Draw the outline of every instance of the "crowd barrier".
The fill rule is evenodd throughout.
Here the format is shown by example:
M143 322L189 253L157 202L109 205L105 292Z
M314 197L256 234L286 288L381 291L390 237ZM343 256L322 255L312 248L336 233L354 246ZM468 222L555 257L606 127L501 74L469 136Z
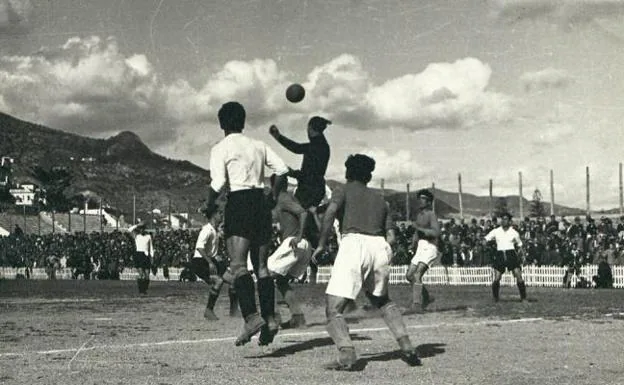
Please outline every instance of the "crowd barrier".
M490 285L493 278L493 270L489 267L450 267L436 266L428 270L424 277L424 283L431 285ZM523 277L527 286L536 287L563 287L563 279L566 269L558 266L523 266ZM393 266L390 270L390 284L408 284L404 277L408 266ZM597 265L586 265L581 268L581 274L571 280L574 287L581 277L585 278L588 282L592 283L592 277L597 274ZM615 288L624 288L624 266L618 265L612 267ZM1 267L0 272L0 278L15 279L18 274L25 275L24 269ZM328 283L332 267L326 266L318 268L317 283ZM44 268L34 268L31 274L31 279L49 279ZM120 276L120 280L133 280L137 278L137 272L133 269L125 269ZM72 279L72 271L68 268L56 270L56 279ZM502 278L501 285L510 286L515 285L515 280L511 273L505 273ZM177 281L181 272L180 268L169 268L169 279ZM162 269L158 269L157 275L150 275L151 280L162 281L166 280L162 273Z

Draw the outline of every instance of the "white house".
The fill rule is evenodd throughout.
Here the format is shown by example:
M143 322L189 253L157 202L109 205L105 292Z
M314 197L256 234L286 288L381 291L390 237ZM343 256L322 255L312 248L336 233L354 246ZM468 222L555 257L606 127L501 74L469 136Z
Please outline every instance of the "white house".
M9 189L10 194L15 198L15 204L22 206L32 206L36 203L35 199L35 195L37 190L37 185L30 183L20 185L16 188Z

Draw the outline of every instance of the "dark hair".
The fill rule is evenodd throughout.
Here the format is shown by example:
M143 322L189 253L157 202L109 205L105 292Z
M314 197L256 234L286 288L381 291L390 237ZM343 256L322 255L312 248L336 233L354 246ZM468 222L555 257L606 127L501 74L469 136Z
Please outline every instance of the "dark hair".
M432 193L427 189L420 189L422 190L418 190L416 196L418 197L425 196L429 201L433 201L434 197Z
M327 126L332 124L332 122L322 117L318 116L314 116L309 120L308 124L312 126L315 130L317 130L321 132L325 130Z
M507 218L509 220L513 219L512 218L512 214L508 212L501 214L501 218Z
M238 102L233 101L223 104L218 112L218 116L221 128L224 130L233 131L242 131L245 125L246 113L244 107Z
M375 160L372 158L362 154L355 154L348 157L345 163L346 171L346 179L349 180L359 181L366 184L372 179L372 172L375 168Z

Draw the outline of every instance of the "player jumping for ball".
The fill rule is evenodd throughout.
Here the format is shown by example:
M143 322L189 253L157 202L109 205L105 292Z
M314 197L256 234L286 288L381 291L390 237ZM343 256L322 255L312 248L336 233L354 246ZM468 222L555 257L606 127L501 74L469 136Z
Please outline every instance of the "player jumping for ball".
M318 229L316 224L319 220L316 210L326 194L325 176L330 156L330 147L324 135L325 130L332 122L320 116L314 116L308 121L307 131L309 143L297 143L281 134L278 128L273 124L268 131L280 144L293 153L303 155L300 171L289 168L289 176L297 179L298 185L295 193L295 197L304 209L308 210L312 214L309 218L307 226L310 226L309 235L309 241L312 248L316 247L317 241L316 233ZM315 283L316 279L317 264L311 264L312 271L310 282Z
M440 231L438 220L432 208L432 203L434 198L432 193L426 189L422 189L417 192L417 196L419 200L419 208L414 225L415 231L413 241L416 245L416 251L414 256L411 261L406 274L406 278L413 286L413 301L412 308L417 311L425 309L433 300L423 283L422 279L427 270L435 263L439 256L437 244Z
M332 122L324 118L318 116L314 116L309 120L307 130L309 143L299 143L295 142L281 134L278 128L274 124L270 128L270 133L280 144L293 153L303 155L301 170L295 170L289 169L289 176L297 179L298 183L297 190L295 196L306 210L313 206L317 207L325 195L325 176L330 156L330 148L323 132Z
M355 300L362 288L373 306L381 311L384 320L400 347L403 360L412 366L421 364L419 357L409 338L399 307L390 300L388 293L390 262L392 255L390 243L394 243L396 239L389 212L389 206L381 196L367 187L375 167L375 160L365 155L357 154L348 157L345 163L347 182L343 189L333 195L323 219L319 244L313 255L313 259L325 252L328 236L336 217L339 216L341 229L343 235L326 290L327 331L338 348L339 356L337 361L326 366L326 369L351 371L356 369L357 357L347 323L343 316L346 307Z
M512 272L516 280L520 295L521 301L526 301L526 287L522 275L522 262L521 258L516 251L516 246L522 253L522 242L519 234L515 229L511 227L511 214L506 213L501 216L501 225L488 233L485 237L485 242L496 241L497 248L492 267L494 270L495 276L492 285L492 293L494 299L497 303L499 299L500 283L502 276L506 269Z

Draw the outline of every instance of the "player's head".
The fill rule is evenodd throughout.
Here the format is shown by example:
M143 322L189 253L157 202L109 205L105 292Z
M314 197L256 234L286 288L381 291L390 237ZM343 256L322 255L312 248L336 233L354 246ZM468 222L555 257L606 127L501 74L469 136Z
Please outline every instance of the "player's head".
M506 227L507 227L511 224L512 216L509 212L502 214L500 218L501 218L501 226Z
M327 126L331 124L331 121L319 116L315 116L309 119L307 133L308 131L308 138L312 138L319 135L323 133Z
M216 203L212 203L212 204L207 205L201 209L201 213L204 215L207 220L212 221L219 222L220 220L221 213L217 204Z
M431 205L433 201L434 197L432 193L427 189L420 189L422 190L418 190L416 195L422 205L427 206Z
M218 116L221 128L225 131L236 132L241 132L244 128L245 124L246 114L244 107L238 102L233 101L223 104L218 112Z
M372 178L372 172L375 168L375 160L372 158L362 154L357 154L353 155L350 155L345 162L346 172L345 178L349 181L358 181L367 184Z

